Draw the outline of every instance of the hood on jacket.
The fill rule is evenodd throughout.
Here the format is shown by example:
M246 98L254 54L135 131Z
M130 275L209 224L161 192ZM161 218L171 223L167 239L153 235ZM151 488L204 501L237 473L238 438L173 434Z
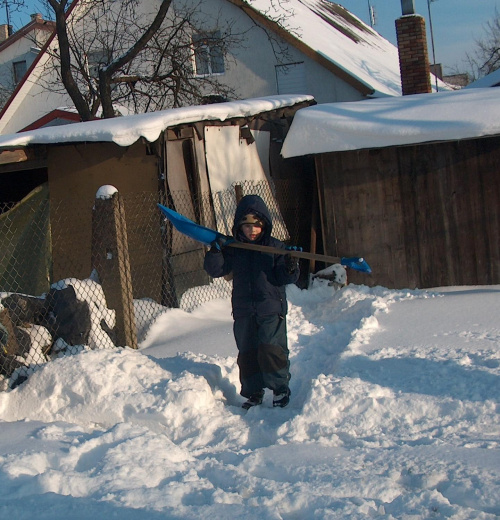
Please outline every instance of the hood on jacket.
M241 235L239 232L240 222L244 219L245 215L252 214L256 215L261 220L264 222L263 236L258 242L265 240L271 236L272 230L272 221L270 213L265 203L261 197L257 195L246 195L239 202L236 210L232 232L234 237L241 241Z

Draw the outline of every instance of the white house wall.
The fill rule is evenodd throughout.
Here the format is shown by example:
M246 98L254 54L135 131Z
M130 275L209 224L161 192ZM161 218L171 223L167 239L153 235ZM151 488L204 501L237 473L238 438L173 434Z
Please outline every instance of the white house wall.
M235 20L233 28L234 33L247 33L247 42L243 45L235 48L226 61L226 72L219 79L235 90L241 99L279 94L277 84L275 67L279 64L265 33L241 10L225 0L204 0L204 5L211 5L210 9L203 9L211 13L219 13L225 20ZM362 95L347 83L337 77L294 47L288 46L288 54L290 55L284 63L292 63L303 62L306 74L306 92L296 92L313 95L318 102L352 101L361 99ZM205 29L216 22L205 15L203 19ZM179 0L184 6L185 0ZM213 26L214 30L218 27Z
M13 63L19 61L26 60L26 68L28 69L36 58L39 51L39 46L44 43L37 44L36 42L41 40L42 37L47 37L48 32L37 30L32 34L19 39L6 47L0 53L0 83L4 88L13 90L15 86L14 82Z
M0 134L6 134L15 133L41 118L56 108L63 107L72 106L72 102L64 90L60 93L51 92L45 89L46 82L55 83L55 79L51 80L45 73L43 65L50 59L47 54L40 58L40 67L36 69L22 85L18 93L13 99L0 120Z

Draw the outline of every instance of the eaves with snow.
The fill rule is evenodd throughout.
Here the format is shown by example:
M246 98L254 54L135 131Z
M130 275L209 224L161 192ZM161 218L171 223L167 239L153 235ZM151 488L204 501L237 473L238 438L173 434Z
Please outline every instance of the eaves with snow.
M365 100L356 102L344 102L318 105L301 109L295 115L282 149L282 154L284 158L313 154L416 144L430 142L457 140L500 135L500 88L486 88L404 96Z
M76 142L113 142L120 146L129 146L142 137L150 142L156 141L164 130L175 126L203 121L224 121L237 118L251 118L260 114L295 106L304 103L310 103L314 101L313 97L308 95L283 95L258 98L222 103L171 109L162 111L66 125L39 129L20 133L0 136L0 148L12 148L38 144L48 144Z

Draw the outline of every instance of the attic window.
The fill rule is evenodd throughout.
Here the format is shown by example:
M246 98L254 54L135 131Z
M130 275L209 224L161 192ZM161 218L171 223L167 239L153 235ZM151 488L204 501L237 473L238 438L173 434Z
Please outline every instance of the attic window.
M209 33L197 34L193 34L192 38L194 54L195 68L195 74L198 76L203 76L217 74L223 74L225 71L224 67L223 44L221 38L220 31L216 31Z
M98 78L99 74L99 69L108 64L108 59L107 52L103 49L99 50L89 51L87 55L87 59L89 75L92 78Z
M27 71L27 67L26 60L21 61L13 62L13 67L14 81L16 85L19 83L26 73Z
M304 94L308 92L306 79L305 66L304 62L298 62L296 63L291 63L275 66L276 74L277 88L278 94Z

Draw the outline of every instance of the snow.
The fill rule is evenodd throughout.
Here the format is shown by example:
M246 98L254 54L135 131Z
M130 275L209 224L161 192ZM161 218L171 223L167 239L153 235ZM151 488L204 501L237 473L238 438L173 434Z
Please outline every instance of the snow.
M346 267L340 264L333 264L329 266L314 273L313 278L317 277L331 280L331 281L341 285L347 285L347 276ZM358 260L363 261L363 259L361 258Z
M111 185L105 185L100 187L96 193L96 199L107 200L111 199L118 191L117 188Z
M292 125L283 145L282 154L285 158L302 155L413 144L426 142L455 140L500 134L500 89L486 88L388 98L316 105L299 110L294 117Z
M269 391L262 406L245 412L241 406L229 297L225 296L205 303L190 312L170 308L145 325L148 332L137 351L126 348L86 350L45 364L16 389L0 393L0 450L0 518L31 519L35 510L37 520L112 518L135 519L351 519L495 519L500 515L500 350L500 325L498 319L500 286L454 287L425 290L395 290L351 284L337 291L324 280L315 280L309 290L287 287L289 305L288 328L291 357L291 403L286 409L273 409Z
M121 146L130 146L142 137L150 142L154 142L166 128L182 124L191 123L204 120L223 121L232 118L243 117L250 117L260 113L292 106L296 104L314 100L311 95L290 95L272 96L235 101L224 103L178 108L143 114L120 117L109 119L43 128L31 131L0 136L0 147L25 146L31 144L46 144L64 142L113 142Z
M483 88L496 87L500 85L500 69L497 69L489 74L471 83L465 87L466 89L471 88Z

